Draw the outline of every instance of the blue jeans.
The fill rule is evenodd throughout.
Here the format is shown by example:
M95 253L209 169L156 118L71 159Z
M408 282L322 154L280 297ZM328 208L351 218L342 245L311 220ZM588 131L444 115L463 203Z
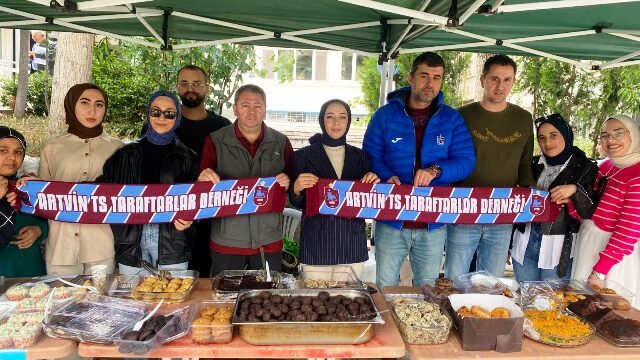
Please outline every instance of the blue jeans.
M461 275L468 274L473 255L477 251L476 271L486 270L498 277L503 276L511 238L512 224L460 224L458 225L448 225L448 234L446 243L445 276L452 278Z
M446 230L444 226L430 231L426 229L399 229L383 224L377 223L375 235L376 283L381 292L385 286L395 286L399 284L400 268L405 258L409 254L413 277L413 286L420 286L420 280L431 278L437 278L439 274L446 236Z
M188 262L175 264L163 265L157 265L158 257L158 250L159 228L158 224L148 224L143 226L140 247L141 245L142 259L157 267L160 270L187 270L188 266ZM141 268L129 266L119 263L119 273L125 275L134 275L143 270Z
M516 280L519 282L528 281L541 281L559 279L569 279L571 274L571 262L564 277L560 278L556 273L557 266L552 269L542 269L538 267L539 256L541 244L542 236L539 225L532 224L529 239L523 260L523 265L514 260L513 265Z

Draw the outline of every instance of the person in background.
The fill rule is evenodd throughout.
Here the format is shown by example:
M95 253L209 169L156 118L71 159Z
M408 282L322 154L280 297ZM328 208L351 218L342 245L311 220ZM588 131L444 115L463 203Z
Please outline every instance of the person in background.
M599 167L596 183L596 207L591 219L584 220L577 236L575 260L572 278L588 281L594 285L612 287L616 290L617 286L611 280L635 294L640 291L640 251L638 251L638 240L640 236L640 120L623 115L614 115L603 123L599 139L608 157ZM640 304L640 296L635 296L633 306L637 308Z
M177 138L175 132L181 122L181 108L177 97L171 92L160 90L152 94L147 105L146 114L147 132L140 140L126 145L115 152L104 164L103 174L98 181L109 183L138 184L172 184L193 182L197 176L198 162L197 155ZM179 219L171 223L136 225L110 225L115 236L116 258L120 273L130 275L138 273L141 269L141 260L145 260L158 269L167 270L187 270L187 266L192 254L191 243L192 231L187 231L193 222ZM209 276L207 271L203 276Z
M294 152L292 176L294 183L289 192L291 204L295 207L303 210L300 239L300 262L305 265L305 269L309 274L322 276L325 272L330 275L335 272L345 274L345 266L351 266L359 278L368 257L368 253L364 219L352 219L321 215L310 217L305 214L306 189L314 186L320 178L361 181L367 183L379 183L379 177L369 170L371 168L369 156L359 148L347 144L346 138L351 122L351 110L347 103L337 98L326 102L320 107L319 122L323 134L317 134L310 139L311 144ZM311 265L338 265L333 267L316 267Z
M444 61L439 55L427 51L414 59L408 79L410 86L396 90L388 95L388 103L377 110L373 116L364 136L363 149L371 156L372 170L385 182L395 184L411 184L415 186L445 186L464 179L472 172L475 165L475 157L471 136L459 112L445 104L444 95L441 90L445 69ZM406 256L410 257L414 286L419 286L422 279L439 277L447 229L441 224L433 223L429 224L409 221L377 221L375 238L376 280L379 289L398 284L401 266Z
M123 143L104 132L102 126L108 107L108 98L104 90L95 84L85 83L72 86L64 98L65 117L68 128L66 134L52 139L45 144L40 156L39 179L47 181L86 182L94 181L101 175L104 163ZM114 241L111 229L108 224L85 224L60 222L49 219L49 234L45 247L46 273L58 275L81 274L91 274L90 268L95 265L107 265L106 273L112 273L114 268ZM19 182L37 179L32 177L20 178Z
M10 205L7 195L12 194L14 201L16 197L15 192L9 192L9 181L15 181L17 172L23 162L27 145L24 136L15 130L5 126L0 126L0 276L11 277L32 277L41 276L46 273L45 265L40 246L48 234L48 226L46 220L30 215L18 212Z
M279 185L288 191L291 165L293 151L289 138L264 124L266 113L266 95L263 89L255 85L249 84L240 87L235 93L233 109L237 119L233 124L215 132L205 139L200 166L198 181L210 181L217 184L223 179L234 179L254 177L275 177ZM272 271L277 271L281 268L283 241L283 222L281 213L264 213L212 219L210 250L212 258L212 274L216 275L223 270L258 270L263 268L261 250Z
M538 144L542 152L542 156L534 156L532 164L533 176L538 188L549 190L551 201L560 204L566 204L570 202L582 218L590 218L594 208L592 200L594 184L597 172L597 164L592 160L587 158L584 152L572 144L574 138L571 126L557 113L535 120ZM558 217L551 222L520 224L515 226L511 253L516 281L541 281L557 279L568 279L571 274L572 257L574 240L580 226L580 221L571 217L567 207L563 206Z
M482 100L463 106L459 110L472 135L477 163L471 175L456 185L467 187L498 187L535 186L531 166L534 142L532 114L506 100L515 82L517 63L507 56L499 54L488 58L484 64L480 80L483 90ZM469 272L474 253L478 252L475 270L485 270L499 277L503 275L508 254L512 228L512 224L453 224L448 226L445 265L445 276L452 278Z

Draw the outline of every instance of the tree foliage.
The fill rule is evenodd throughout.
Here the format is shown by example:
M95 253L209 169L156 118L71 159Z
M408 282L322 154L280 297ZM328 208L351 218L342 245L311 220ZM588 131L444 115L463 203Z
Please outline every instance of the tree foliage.
M185 65L192 64L200 66L210 75L210 96L206 100L207 107L218 112L225 106L231 107L231 97L242 81L242 74L251 70L254 66L253 48L248 46L234 45L207 46L167 51L130 43L114 44L105 39L95 45L93 61L95 82L106 90L110 98L109 118L112 123L110 127L123 136L132 136L139 130L147 100L152 92L159 89L175 90L177 71Z
M570 122L578 136L591 139L591 156L595 155L596 138L602 123L607 117L617 113L624 113L631 114L638 113L640 109L640 94L635 89L640 79L640 66L633 66L609 69L601 71L586 70L569 64L550 59L542 58L525 57L518 59L519 67L515 91L527 92L533 96L533 114L535 118L557 112Z
M52 77L45 71L40 71L29 75L27 95L27 112L37 116L44 116L48 115L48 109L46 105L45 96L47 93L50 97L52 90ZM5 79L0 79L0 104L12 107L17 93L17 76Z
M444 59L446 69L442 89L444 93L447 104L456 107L462 105L461 87L463 82L463 77L466 69L469 65L471 60L471 55L467 53L451 52L439 52L439 55ZM363 96L361 100L371 115L379 106L380 82L380 74L378 67L377 59L373 58L365 58L360 68L358 68L357 78L361 85ZM397 71L394 77L396 81L397 88L408 86L408 77L413 59L419 54L400 54L395 60Z

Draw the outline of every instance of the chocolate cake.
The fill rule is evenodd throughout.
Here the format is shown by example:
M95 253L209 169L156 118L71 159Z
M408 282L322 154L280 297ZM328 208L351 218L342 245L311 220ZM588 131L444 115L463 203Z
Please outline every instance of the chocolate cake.
M586 298L573 303L570 303L568 307L570 311L582 317L586 317L598 311L598 303L593 296L587 296Z
M620 319L622 318L609 308L605 308L595 312L591 314L586 317L589 322L590 322L597 328L605 322L611 320Z
M640 321L626 318L619 319L615 319L602 322L598 329L605 335L613 339L626 342L640 343Z
M261 281L257 276L253 275L243 275L240 277L235 276L231 277L223 276L217 282L217 287L214 283L214 288L220 291L237 291L241 289L270 289L274 286L274 282Z

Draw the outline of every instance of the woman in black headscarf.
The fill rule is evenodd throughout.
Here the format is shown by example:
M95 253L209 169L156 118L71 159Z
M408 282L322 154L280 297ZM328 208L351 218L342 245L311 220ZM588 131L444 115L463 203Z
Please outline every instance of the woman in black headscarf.
M142 138L135 142L126 145L114 153L105 163L100 182L134 184L187 183L195 181L198 166L197 155L176 138L175 131L181 123L181 104L175 94L164 90L153 92L148 102L146 112L146 131ZM143 259L162 270L187 270L188 262L191 258L191 244L193 234L189 229L193 221L177 219L172 223L133 225L110 225L115 236L116 259L119 265L119 273L129 275L136 274L140 271Z
M48 230L47 221L31 215L20 213L11 207L6 195L11 194L16 198L12 183L16 178L16 174L24 160L26 149L26 142L22 134L6 126L0 126L0 275L7 277L31 277L45 275L45 266L40 246L41 242L47 237Z
M573 145L573 132L569 124L557 113L536 120L538 144L542 152L542 156L534 156L532 165L534 178L538 187L550 191L551 201L560 204L572 203L581 218L589 218L594 208L591 198L593 194L593 186L597 172L597 165L595 161L588 159L583 151ZM569 215L568 206L563 206L559 216L551 222L516 225L511 252L515 276L518 281L538 281L562 278L566 279L571 275L572 249L575 235L581 223Z
M294 152L292 176L294 183L290 190L290 201L296 207L305 211L305 189L314 186L319 178L323 178L360 181L368 183L379 183L379 177L370 171L370 161L368 155L360 149L346 143L346 135L351 123L351 113L349 105L342 100L332 99L322 105L319 116L319 122L323 133L314 135L310 140L311 144ZM368 255L365 231L365 221L361 219L351 219L321 215L311 217L304 215L301 222L300 249L300 263L309 265L351 265L357 273L361 272Z

